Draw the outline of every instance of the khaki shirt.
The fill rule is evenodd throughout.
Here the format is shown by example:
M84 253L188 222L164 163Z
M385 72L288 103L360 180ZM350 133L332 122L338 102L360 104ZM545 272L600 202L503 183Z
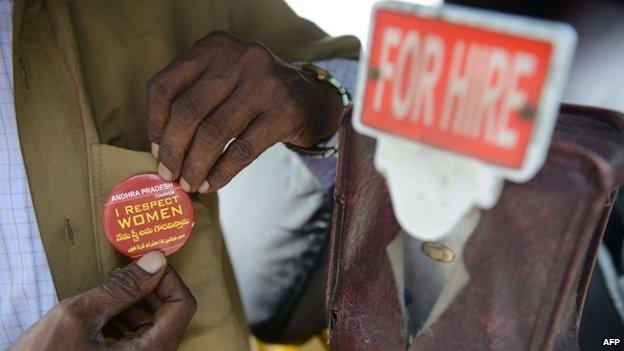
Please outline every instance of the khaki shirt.
M226 30L244 39L261 41L286 61L309 61L337 57L357 57L359 47L354 37L330 38L312 23L298 17L280 0L15 0L14 5L14 50L15 100L20 140L40 232L59 299L78 294L99 284L115 268L125 264L126 260L111 247L102 231L100 216L106 195L116 183L134 174L156 171L156 162L147 151L145 84L151 76L205 35L214 30ZM189 242L169 259L198 300L198 308L183 342L182 349L243 350L247 348L247 333L233 275L219 226L216 195L192 195L196 221Z

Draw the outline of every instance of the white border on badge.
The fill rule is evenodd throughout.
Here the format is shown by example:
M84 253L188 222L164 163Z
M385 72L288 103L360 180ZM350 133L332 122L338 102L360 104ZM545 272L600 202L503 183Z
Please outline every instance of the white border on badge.
M371 14L366 47L362 48L359 66L357 94L354 100L354 111L353 126L358 132L373 137L386 135L428 145L461 157L469 158L488 166L501 177L519 183L530 180L539 170L545 162L558 114L564 87L571 66L577 39L577 34L573 27L564 23L454 5L442 5L434 7L396 1L386 0L374 4ZM446 22L472 26L501 33L546 41L553 45L550 62L536 113L535 124L529 140L522 165L519 169L501 166L472 156L447 150L434 145L399 135L383 131L364 125L361 119L369 65L369 53L374 37L376 14L378 10L392 10L421 16L427 18L442 19Z

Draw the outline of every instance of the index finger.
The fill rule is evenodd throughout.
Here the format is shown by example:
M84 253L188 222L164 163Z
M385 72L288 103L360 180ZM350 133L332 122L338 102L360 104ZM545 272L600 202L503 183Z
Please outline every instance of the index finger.
M188 88L205 69L208 62L208 55L203 54L204 49L198 42L189 52L173 61L160 71L153 76L146 85L146 89L148 101L147 105L148 115L147 129L148 133L148 140L154 145L158 145L163 134L166 126L169 119L171 107L175 98Z
M196 301L193 295L173 268L169 265L161 282L154 291L162 304L155 312L153 326L147 330L140 338L140 344L148 349L158 349L173 350L178 346L196 310Z

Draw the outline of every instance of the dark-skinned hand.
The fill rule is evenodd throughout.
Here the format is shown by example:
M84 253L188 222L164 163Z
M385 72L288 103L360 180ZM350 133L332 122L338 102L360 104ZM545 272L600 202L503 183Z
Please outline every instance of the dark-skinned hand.
M148 134L153 154L159 161L158 171L162 179L168 181L179 179L182 188L188 192L213 192L224 186L239 172L269 147L279 142L286 142L301 147L310 147L320 140L331 136L338 129L343 111L339 94L328 84L318 81L309 73L284 63L262 44L243 41L224 32L213 32L195 43L191 49L155 75L147 84L148 102Z
M77 296L63 300L23 334L11 348L11 350L172 350L177 348L196 309L195 299L173 268L167 266L165 257L157 252L151 252L122 269L118 269L102 285Z

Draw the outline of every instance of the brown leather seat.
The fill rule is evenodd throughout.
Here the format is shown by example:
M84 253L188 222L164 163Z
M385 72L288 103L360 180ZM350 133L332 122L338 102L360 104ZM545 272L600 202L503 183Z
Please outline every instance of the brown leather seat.
M563 105L546 163L533 180L523 184L507 183L496 207L483 213L476 229L464 247L464 260L470 279L435 322L415 336L408 334L386 248L399 231L384 182L373 168L374 140L357 134L347 125L342 129L339 173L335 191L334 218L329 260L329 273L326 296L330 317L330 334L332 350L544 350L578 350L577 338L580 313L599 244L619 186L624 180L624 115L606 110L568 105Z

